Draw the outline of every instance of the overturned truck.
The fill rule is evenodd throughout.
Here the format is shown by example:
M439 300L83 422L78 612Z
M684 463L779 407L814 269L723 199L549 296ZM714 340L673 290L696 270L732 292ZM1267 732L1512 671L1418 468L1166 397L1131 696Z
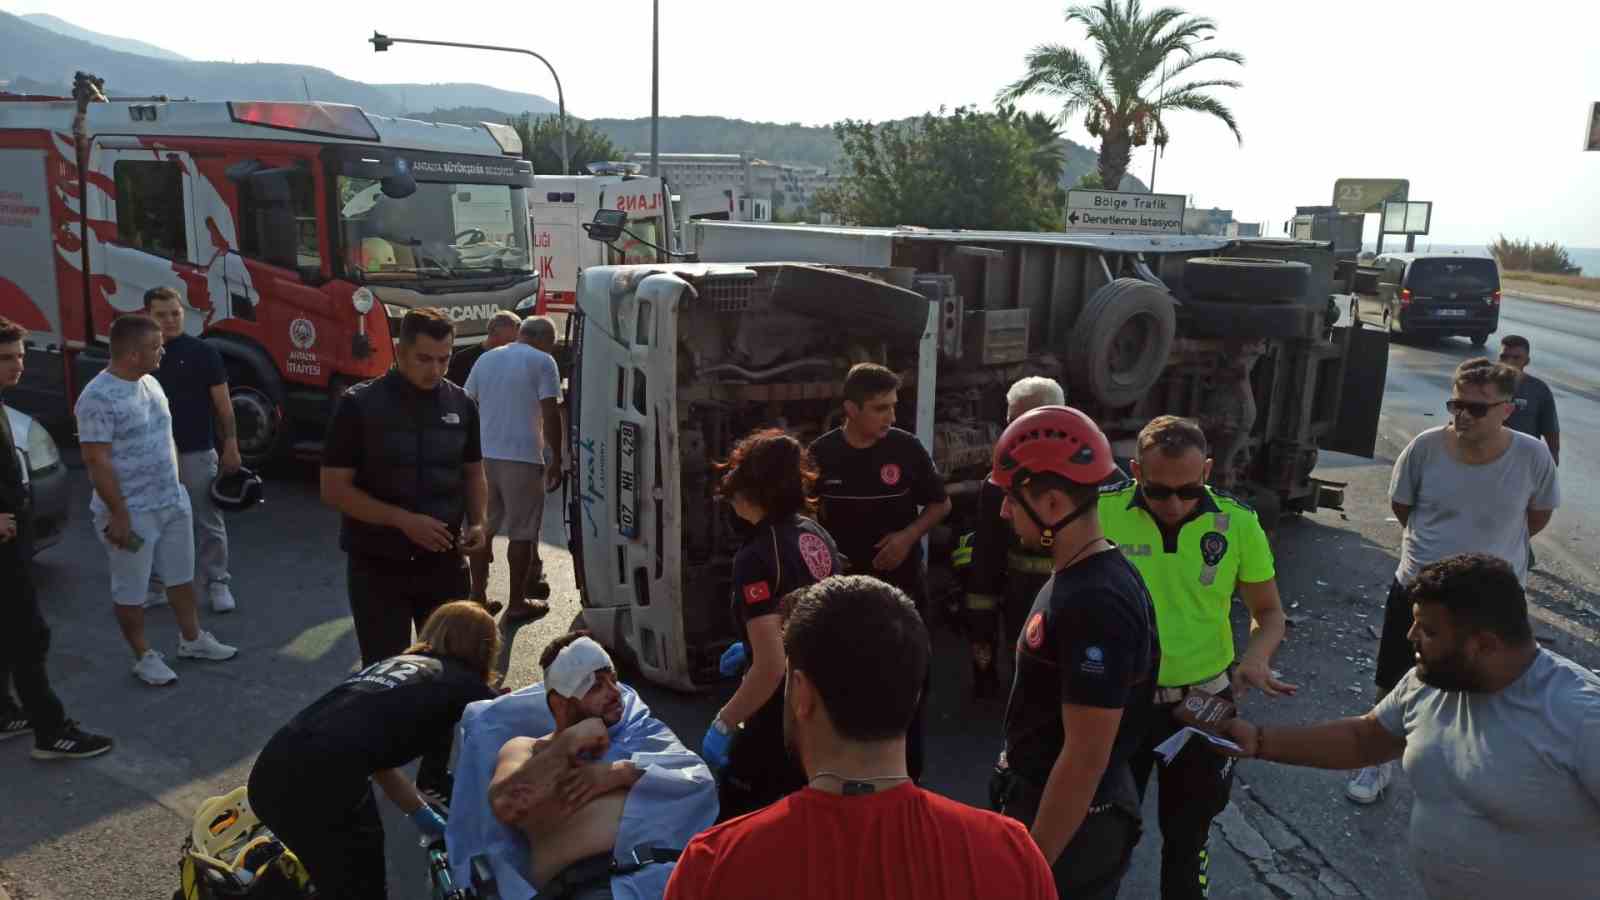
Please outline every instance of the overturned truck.
M934 537L932 559L965 526L1005 415L1004 391L1016 378L1037 373L1062 380L1071 402L1101 422L1119 457L1131 457L1136 433L1152 417L1168 412L1197 418L1214 446L1214 483L1255 505L1270 528L1283 515L1341 503L1340 487L1312 478L1320 449L1372 455L1387 358L1387 335L1336 324L1333 254L1327 244L1302 241L694 223L685 236L701 263L586 269L569 331L574 350L572 427L577 475L569 486L568 525L587 626L652 680L690 690L718 680L717 658L735 635L728 583L742 528L713 498L714 462L751 428L778 424L806 442L838 423L840 382L849 366L866 360L886 364L904 378L898 421L928 445L957 502L956 514Z

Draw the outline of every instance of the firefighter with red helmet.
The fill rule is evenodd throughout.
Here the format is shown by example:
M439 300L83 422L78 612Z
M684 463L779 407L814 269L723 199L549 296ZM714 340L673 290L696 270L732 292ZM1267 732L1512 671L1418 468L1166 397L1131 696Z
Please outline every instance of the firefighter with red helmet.
M1049 552L1054 574L1035 599L1016 645L1016 670L1005 722L1005 750L992 782L992 800L1000 811L1025 823L1052 868L1059 896L1088 900L1114 899L1142 829L1139 798L1130 762L1145 736L1160 660L1154 604L1138 572L1104 536L1098 518L1098 487L1116 471L1108 440L1088 415L1067 406L1044 406L1018 416L1007 427L994 451L990 480L1006 492L1001 512L1024 545Z

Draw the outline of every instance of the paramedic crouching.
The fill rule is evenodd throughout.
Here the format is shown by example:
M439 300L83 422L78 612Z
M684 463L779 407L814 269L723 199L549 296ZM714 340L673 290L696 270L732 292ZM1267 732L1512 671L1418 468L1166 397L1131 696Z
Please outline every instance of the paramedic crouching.
M387 897L384 835L370 781L375 783L429 837L443 837L444 823L399 768L448 741L466 705L492 698L497 677L492 669L501 642L495 619L479 605L460 600L438 608L424 625L418 643L402 654L367 667L312 703L273 736L258 758L249 777L249 802L260 819L303 862L320 896L340 900L380 900Z

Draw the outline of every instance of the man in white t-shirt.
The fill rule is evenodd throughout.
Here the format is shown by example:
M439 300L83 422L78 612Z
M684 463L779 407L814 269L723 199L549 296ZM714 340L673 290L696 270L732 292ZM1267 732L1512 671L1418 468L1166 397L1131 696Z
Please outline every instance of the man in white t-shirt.
M111 364L84 387L75 408L82 455L94 488L91 510L95 529L108 554L112 599L119 626L134 655L133 675L152 685L172 684L178 676L146 641L144 602L152 574L159 575L180 628L179 657L220 661L232 658L238 651L200 629L193 586L194 550L190 502L181 482L167 396L151 373L158 368L164 352L161 330L153 320L143 315L127 315L113 322L110 331Z
M1387 602L1375 673L1379 701L1390 692L1412 666L1413 654L1408 636L1413 620L1406 588L1426 565L1458 553L1481 551L1510 563L1519 583L1527 584L1529 540L1549 523L1559 502L1557 470L1548 448L1540 441L1504 426L1514 409L1517 370L1480 357L1463 362L1456 370L1451 397L1445 404L1452 422L1420 433L1401 453L1394 466L1390 489L1393 512L1404 529L1400 561ZM1357 771L1347 786L1346 797L1358 803L1376 802L1392 778L1391 766L1386 764Z
M555 328L547 317L530 317L521 323L517 342L485 352L473 366L464 388L479 407L481 445L489 491L487 519L489 534L508 537L509 584L506 617L513 622L536 618L548 612L548 592L538 551L546 493L559 485L563 446L557 402L560 392L559 370L549 351L555 344ZM487 580L493 552L488 547L471 557L473 599L487 605Z

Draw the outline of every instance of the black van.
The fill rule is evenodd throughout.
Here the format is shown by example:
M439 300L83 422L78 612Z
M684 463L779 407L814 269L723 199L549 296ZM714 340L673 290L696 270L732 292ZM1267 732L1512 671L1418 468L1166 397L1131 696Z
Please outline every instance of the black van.
M1362 312L1377 316L1392 335L1413 334L1435 337L1464 336L1480 347L1498 327L1501 293L1500 273L1496 260L1487 256L1412 253L1380 255L1365 268L1376 271L1376 294L1359 295L1353 304L1357 322L1362 321ZM1363 310L1362 305L1377 307Z

